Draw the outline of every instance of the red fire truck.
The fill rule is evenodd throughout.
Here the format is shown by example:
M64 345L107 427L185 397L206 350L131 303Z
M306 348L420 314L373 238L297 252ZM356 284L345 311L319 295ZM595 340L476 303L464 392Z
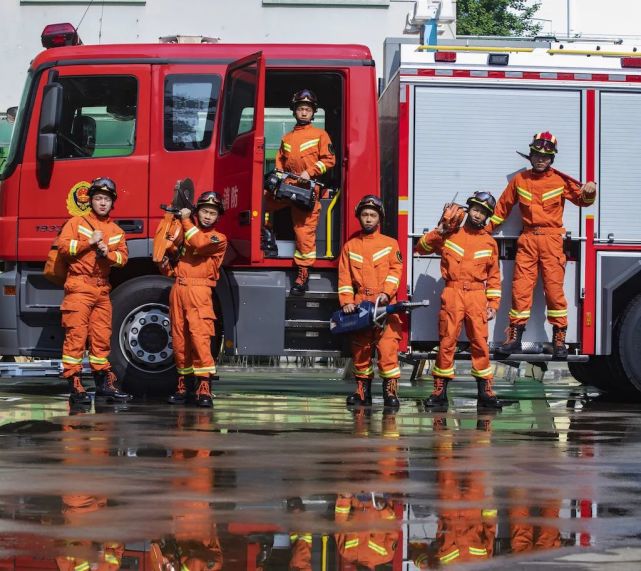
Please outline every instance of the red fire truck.
M641 212L641 202L634 198L640 167L635 155L641 130L641 59L635 47L538 42L514 47L460 45L450 46L401 46L396 69L377 106L376 73L368 48L354 45L292 45L174 44L53 47L36 56L30 67L7 159L0 177L0 255L5 267L0 277L0 354L58 356L63 340L58 311L62 293L42 278L43 263L53 238L69 215L86 210L88 180L108 175L118 183L120 194L113 216L127 234L131 262L113 276L114 323L111 360L133 390L166 390L174 374L167 304L169 281L158 275L151 259L151 237L177 179L191 177L198 193L213 188L224 197L227 209L220 228L230 238L230 252L215 294L220 336L214 343L230 355L341 355L341 342L328 333L328 317L337 306L336 267L341 244L358 228L352 209L364 194L382 192L386 200L388 231L398 237L408 269L399 292L432 302L428 308L415 311L408 325L402 349L410 358L430 358L438 342L437 315L441 285L438 259L410 256L414 239L437 221L443 204L482 188L500 194L508 179L527 164L514 151L525 149L533 133L550 129L561 142L556 166L574 177L599 183L599 199L592 211L566 207L568 265L565 284L570 308L570 368L579 380L607 388L641 388ZM275 221L280 257L265 257L261 248L263 174L271 169L281 136L291 127L290 96L304 86L315 91L322 105L315 122L330 133L337 155L337 166L320 181L337 192L323 201L315 269L305 298L288 297L292 280L293 235L286 216ZM513 216L498 233L504 279L502 308L490 332L492 344L501 342L509 308L511 278L519 220ZM539 285L526 335L525 355L511 356L513 360L544 361L552 358L541 351L550 337ZM42 37L49 46L73 42L74 34L56 29Z

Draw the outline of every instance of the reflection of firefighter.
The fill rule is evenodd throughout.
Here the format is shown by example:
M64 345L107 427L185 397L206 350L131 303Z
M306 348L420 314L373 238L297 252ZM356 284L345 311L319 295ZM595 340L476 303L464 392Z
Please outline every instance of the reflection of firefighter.
M216 192L205 192L198 199L194 218L190 209L185 208L180 211L184 233L184 244L180 247L179 258L175 267L164 264L166 274L176 278L170 294L170 307L173 347L178 375L177 390L168 400L173 404L184 404L188 398L187 387L195 376L196 383L195 401L198 406L212 407L211 384L212 378L216 376L216 366L211 349L211 340L215 332L214 323L216 318L212 298L212 290L216 285L227 244L226 237L214 229L215 223L224 210L222 201ZM168 250L170 255L176 251L178 245L172 245Z
M326 173L335 163L335 157L330 138L326 131L313 126L312 122L318 107L318 102L314 93L308 89L303 89L293 95L290 107L296 119L296 127L283 137L279 151L276 157L276 168L299 175L305 179L314 179ZM290 293L294 295L303 295L308 286L309 270L316 260L316 233L321 207L317 196L313 209L308 211L295 207L290 207L295 237L294 263L298 268L298 274ZM287 201L280 201L265 193L267 216L271 224L274 211L290 206ZM269 249L274 249L273 236L268 228L271 243Z
M444 409L448 406L447 383L454 378L454 357L461 328L464 323L471 347L472 363L472 376L476 379L478 390L478 406L501 408L502 404L492 390L493 373L489 358L488 335L488 320L494 319L500 302L501 290L498 249L496 242L485 229L487 220L494 210L495 198L488 192L475 192L467 201L469 209L464 226L450 234L446 232L443 223L420 239L416 249L420 253L429 254L435 252L441 255L441 270L445 285L441 298L441 309L439 315L439 352L432 372L434 379L434 389L432 395L424 401L424 407Z
M91 212L85 216L72 217L64 226L58 240L59 253L68 261L69 266L64 288L65 295L61 307L62 325L65 329L62 360L63 364L63 377L69 380L70 388L70 401L72 405L83 405L91 402L80 380L82 361L88 338L90 347L89 360L96 384L96 396L118 401L127 401L132 397L116 388L117 379L111 368L109 361L112 322L109 275L112 267L122 267L127 263L128 253L124 231L108 217L117 197L116 184L110 178L98 178L93 180L88 192L91 202Z
M483 506L487 501L488 492L486 482L486 473L479 470L464 470L459 466L461 451L454 452L451 432L447 430L446 419L442 417L434 419L434 428L438 438L436 446L438 469L437 477L439 498L444 507L440 509L435 544L436 548L435 559L432 563L443 565L485 560L492 557L494 550L494 539L496 535L496 508ZM472 456L477 449L481 451L489 445L490 420L486 419L479 419L477 426L478 431L469 450ZM419 558L423 563L427 557L423 555Z
M531 312L532 298L539 271L541 271L547 308L547 319L553 326L553 339L554 357L566 357L567 302L563 290L566 260L563 248L563 216L565 201L569 200L577 206L586 207L594 203L596 196L596 183L589 182L582 186L552 168L555 156L558 151L556 138L549 131L534 135L528 157L533 169L517 173L509 183L500 198L491 221L492 230L503 223L518 202L523 223L523 231L518 240L514 271L508 338L500 348L502 354L518 353L522 350L521 339Z
M349 523L353 531L335 534L337 549L342 559L346 562L372 569L379 565L391 562L394 558L400 534L398 528L393 522L399 523L394 510L394 505L383 497L372 493L355 496L350 494L338 496L335 507L335 522L340 523Z
M539 509L532 506L532 500L528 498L525 490L514 489L511 494L511 500L513 504L509 509L510 527L510 546L513 553L518 553L539 550L546 550L560 548L561 544L560 530L546 522L535 525L530 523L527 519L538 516L543 519L558 521L561 501L557 500L542 502Z
M60 556L56 558L57 568L61 571L118 571L121 567L122 558L124 551L124 545L120 543L106 543L98 546L97 558L87 559L83 556Z
M358 235L346 242L342 250L339 264L338 285L339 303L345 313L352 313L357 310L357 304L365 300L385 305L395 301L403 267L401 253L396 240L380 233L380 225L384 216L383 202L377 196L367 195L356 206L355 212L362 229ZM351 334L351 350L357 387L356 392L347 399L347 405L371 406L371 384L374 373L371 351L376 347L379 373L383 381L384 405L395 409L400 406L398 398L398 380L401 374L398 358L398 347L401 335L401 322L398 315L390 314L384 328L373 327Z

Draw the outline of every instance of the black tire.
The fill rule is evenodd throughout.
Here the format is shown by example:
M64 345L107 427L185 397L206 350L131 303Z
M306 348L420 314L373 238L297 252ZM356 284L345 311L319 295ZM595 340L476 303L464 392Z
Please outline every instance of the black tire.
M641 397L641 295L637 295L625 308L615 328L614 337L615 366L622 377L637 394Z
M152 275L135 278L124 283L112 292L113 318L113 327L111 345L111 363L119 378L123 380L123 388L135 395L166 396L175 390L177 376L174 363L169 318L169 293L174 282L166 277ZM212 354L217 357L222 346L222 314L218 301L214 296L215 311L218 318L216 325L216 334L212 339ZM139 330L133 334L134 324ZM142 352L143 356L138 356L136 352ZM140 325L141 318L146 321ZM135 340L136 347L131 346Z
M583 385L592 386L606 392L610 392L621 391L623 383L614 366L613 361L611 356L599 355L589 357L589 361L585 363L572 362L568 363L569 370L573 377Z

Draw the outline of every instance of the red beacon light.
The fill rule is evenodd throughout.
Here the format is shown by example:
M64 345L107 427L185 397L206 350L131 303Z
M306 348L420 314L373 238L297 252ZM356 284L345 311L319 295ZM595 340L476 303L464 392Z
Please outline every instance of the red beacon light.
M69 23L48 24L44 29L41 36L41 40L43 47L47 49L57 47L81 45L83 44L74 26Z
M435 62L452 63L456 62L457 56L456 52L451 52L443 51L441 52L436 52L434 56Z
M631 57L621 57L621 68L641 68L641 57Z

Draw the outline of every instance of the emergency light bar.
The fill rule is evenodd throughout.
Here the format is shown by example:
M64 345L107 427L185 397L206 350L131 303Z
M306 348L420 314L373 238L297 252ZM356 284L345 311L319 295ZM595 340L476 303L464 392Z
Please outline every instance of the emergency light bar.
M41 36L41 40L43 47L47 49L57 47L81 45L83 44L74 26L69 23L48 24L44 29Z
M436 52L434 56L435 62L445 62L452 63L456 62L457 56L456 52Z
M641 57L622 57L621 60L621 68L641 68Z

